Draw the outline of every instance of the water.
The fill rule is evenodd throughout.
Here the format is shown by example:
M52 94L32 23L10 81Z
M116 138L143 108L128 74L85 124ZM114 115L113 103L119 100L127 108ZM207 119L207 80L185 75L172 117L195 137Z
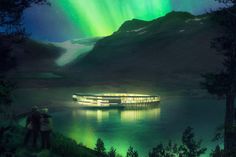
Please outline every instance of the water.
M197 137L198 138L203 140L203 144L209 148L208 153L216 145L211 140L217 127L221 126L223 124L224 114L224 102L218 100L206 98L194 98L173 97L162 100L160 106L155 108L140 110L68 110L61 112L53 113L54 126L55 130L64 134L65 135L74 139L79 143L81 143L91 148L94 148L97 138L102 138L108 151L112 145L116 148L118 153L124 156L126 153L129 146L133 146L135 150L137 150L140 156L148 156L148 152L155 146L161 142L167 143L170 139L175 142L180 142L182 133L187 126L193 127Z

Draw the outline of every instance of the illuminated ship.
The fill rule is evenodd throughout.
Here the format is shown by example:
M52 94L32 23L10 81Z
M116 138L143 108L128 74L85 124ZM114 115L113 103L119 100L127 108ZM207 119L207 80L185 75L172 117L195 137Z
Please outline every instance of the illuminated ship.
M139 94L134 94L120 93L100 94L88 94L76 93L78 94L74 94L72 97L74 101L79 103L81 106L94 107L138 107L143 107L147 106L154 105L158 104L160 101L160 96L156 96Z

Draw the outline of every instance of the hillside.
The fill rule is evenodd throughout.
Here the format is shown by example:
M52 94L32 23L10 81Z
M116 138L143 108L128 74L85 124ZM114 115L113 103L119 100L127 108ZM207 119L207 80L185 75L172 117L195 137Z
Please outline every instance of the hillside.
M18 85L23 87L27 86L32 87L38 86L36 87L54 86L65 85L62 83L68 81L66 77L68 73L70 79L74 72L67 72L67 66L71 64L76 60L76 61L80 60L84 56L91 50L96 42L100 38L87 38L85 39L78 39L70 40L62 42L46 42L36 41L31 39L25 40L22 44L13 46L13 55L15 59L17 64L16 68L12 69L9 75L9 77L15 81Z
M19 61L17 69L17 75L13 75L19 84L19 85L31 87L41 87L59 86L68 87L82 86L92 91L95 87L95 91L102 90L106 87L106 90L113 91L152 91L163 90L172 91L181 90L188 94L190 90L199 90L199 83L201 80L201 74L207 72L215 71L219 69L221 65L221 57L215 50L211 48L211 40L218 36L221 30L219 26L213 22L211 14L195 16L185 12L171 12L165 16L151 21L145 21L134 19L126 22L115 32L111 35L100 39L96 38L66 41L61 43L42 43L29 40L24 46L26 50L24 53L18 53L17 57Z
M23 43L22 47L24 48L15 48L15 51L18 51L14 53L16 58L17 64L17 70L22 72L27 71L27 72L32 71L38 72L45 71L49 71L53 70L58 67L57 66L55 63L55 59L58 58L64 53L65 49L62 48L49 43L44 43L37 41L31 40L27 40Z
M81 144L77 144L74 140L64 136L62 134L55 132L52 133L51 140L51 146L50 150L44 149L40 149L39 144L38 142L37 148L34 148L29 145L23 145L24 137L26 133L26 128L23 127L17 124L14 125L11 125L11 128L7 130L6 131L1 137L2 142L5 144L1 146L1 155L3 156L7 156L28 157L62 157L66 156L75 157L81 156L86 157L95 157L97 156L97 152ZM2 155L3 153L9 154L11 155Z
M220 29L211 19L211 15L194 16L188 13L182 12L171 12L165 16L149 22L134 19L123 24L118 31L114 32L111 36L106 37L98 41L93 50L82 60L75 65L80 71L80 75L84 80L94 82L125 82L128 84L132 84L136 82L146 85L154 85L159 88L167 88L172 89L176 88L191 89L192 87L199 88L200 75L203 73L217 70L221 65L221 58L210 45L212 39L219 35Z

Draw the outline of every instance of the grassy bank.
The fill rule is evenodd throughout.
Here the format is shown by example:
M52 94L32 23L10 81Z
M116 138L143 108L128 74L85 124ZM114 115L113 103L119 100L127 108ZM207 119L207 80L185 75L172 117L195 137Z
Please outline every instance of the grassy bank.
M78 144L73 140L64 136L61 134L53 132L51 139L51 149L49 150L44 150L40 149L39 144L38 142L38 148L33 148L29 146L24 146L23 143L24 137L26 130L26 129L18 125L15 125L5 132L1 139L1 152L5 152L4 154L0 153L0 156L8 154L12 155L16 157L93 157L97 156L95 151L84 146Z

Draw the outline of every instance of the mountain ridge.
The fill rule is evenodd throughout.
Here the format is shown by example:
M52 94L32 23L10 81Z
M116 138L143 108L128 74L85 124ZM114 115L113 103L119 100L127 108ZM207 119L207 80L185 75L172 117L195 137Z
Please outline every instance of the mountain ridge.
M171 12L165 16L151 21L142 21L134 19L126 22L115 32L110 36L104 38L98 41L91 52L75 65L80 71L79 75L81 76L82 80L88 80L96 82L102 81L106 82L118 82L123 80L127 80L131 83L136 80L152 84L153 83L163 87L171 85L173 87L179 86L182 88L198 88L202 73L213 71L217 71L221 67L220 63L222 59L211 46L211 40L218 36L221 29L212 19L210 14L195 16L185 12Z
M201 74L213 71L220 69L222 59L211 46L211 40L218 36L221 29L212 19L210 14L195 16L185 12L172 12L167 15L151 21L145 21L134 19L126 22L115 32L110 36L99 39L92 50L76 60L64 66L59 66L48 69L48 73L42 74L49 78L32 79L29 81L21 81L25 84L44 86L82 86L86 87L99 86L110 86L114 92L116 88L122 88L122 90L128 90L132 85L135 92L145 88L146 90L163 89L173 90L180 89L185 91L199 89L199 83L201 79ZM45 70L47 66L40 65ZM60 55L65 54L65 49ZM59 55L54 59L54 64ZM77 41L71 40L72 43ZM40 63L35 62L39 66Z

